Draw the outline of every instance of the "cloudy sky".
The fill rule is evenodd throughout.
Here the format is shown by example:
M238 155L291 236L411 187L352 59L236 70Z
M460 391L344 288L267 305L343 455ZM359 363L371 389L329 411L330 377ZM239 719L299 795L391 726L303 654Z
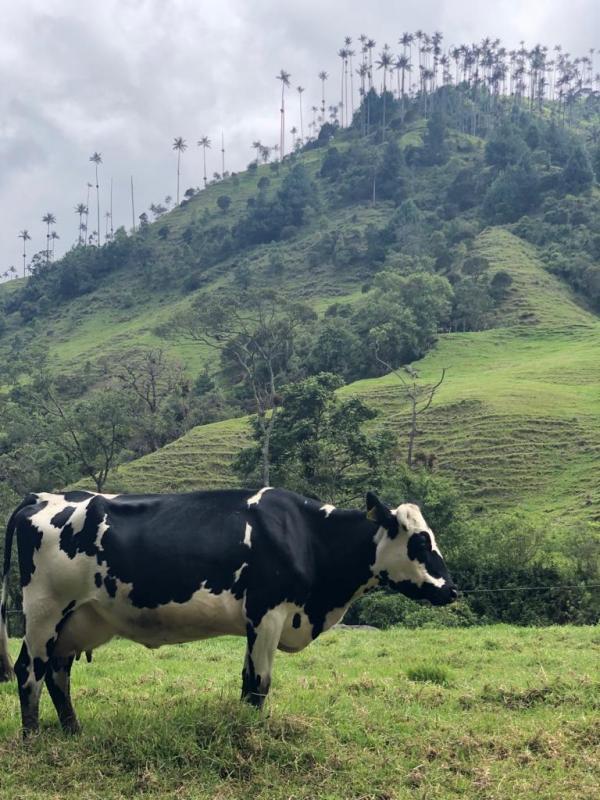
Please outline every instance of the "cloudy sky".
M500 37L506 45L560 42L571 54L583 54L600 43L600 4L595 0L452 0L422 0L415 4L393 0L142 0L1 0L0 43L0 273L12 264L21 269L19 231L26 227L31 233L30 253L45 247L43 215L48 210L57 216L61 251L77 238L76 202L84 202L93 173L89 157L94 150L102 153L101 189L104 199L113 178L115 225L130 224L129 179L134 176L137 214L176 190L176 159L171 147L174 136L183 136L190 146L182 161L182 187L201 184L201 152L194 143L205 134L213 140L209 171L220 170L219 143L222 130L225 136L227 169L242 169L252 157L251 143L255 138L274 145L278 138L279 84L274 77L282 66L291 73L293 86L304 85L306 109L319 101L318 71L325 69L337 78L339 67L336 53L347 34L355 38L362 32L394 47L403 30L442 30L447 45L480 40L483 36ZM296 94L290 100L290 112L298 111ZM297 121L290 113L288 129ZM331 80L331 101L337 83Z

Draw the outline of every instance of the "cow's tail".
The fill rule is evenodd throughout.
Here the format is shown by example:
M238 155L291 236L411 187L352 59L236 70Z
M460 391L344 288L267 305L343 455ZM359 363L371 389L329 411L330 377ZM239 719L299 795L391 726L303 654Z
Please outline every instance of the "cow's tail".
M7 625L8 611L7 607L8 599L8 589L12 544L16 527L16 514L20 507L12 515L7 525L4 552L4 561L2 577L2 585L0 601L0 682L5 682L14 679L14 672L12 663L9 652L8 641L8 629Z

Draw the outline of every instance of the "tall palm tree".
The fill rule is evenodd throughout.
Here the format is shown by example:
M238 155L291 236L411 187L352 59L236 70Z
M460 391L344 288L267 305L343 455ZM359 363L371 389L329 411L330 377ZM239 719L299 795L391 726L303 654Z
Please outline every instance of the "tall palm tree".
M342 48L337 52L342 62L341 71L341 91L339 108L340 108L341 127L344 127L344 114L345 104L344 100L345 86L345 78L347 78L347 62L348 52L346 48Z
M197 143L198 146L203 148L203 175L204 187L206 190L207 184L207 178L206 155L206 150L211 147L211 140L207 136L203 136Z
M184 137L175 137L173 142L172 149L177 151L177 205L179 205L180 195L180 165L181 155L187 148L187 144L183 138Z
M252 142L252 147L256 152L256 164L258 165L261 152L263 146L260 140L256 140Z
M285 155L285 111L284 94L285 88L290 86L290 79L291 75L281 68L279 75L276 76L276 79L281 81L281 86L282 92L281 96L280 121L280 157L282 160Z
M55 246L55 242L60 239L60 237L57 232L53 230L50 237L52 241L52 260L54 260Z
M366 46L368 53L368 75L369 89L373 88L373 80L372 57L372 51L376 45L376 41L372 39L368 39L365 46Z
M15 279L17 276L17 271L14 265L9 268L11 273L15 276L14 277Z
M75 213L79 215L79 226L78 245L81 245L82 241L82 233L85 229L82 219L84 214L85 215L88 211L87 207L84 203L80 203L75 206Z
M47 225L46 242L46 262L50 262L50 238L51 240L50 227L52 225L56 223L56 219L52 212L48 212L42 217L42 221Z
M325 116L325 82L329 76L326 71L322 71L317 75L321 81L322 89L321 114L324 122Z
M349 63L350 85L350 104L348 107L348 99L346 94L346 107L349 108L351 113L350 118L350 125L352 121L354 113L354 103L353 80L353 64L352 59L356 52L350 48L352 41L351 37L347 36L345 39L345 44L347 52L347 65ZM348 80L346 74L346 93L348 89Z
M95 167L96 184L97 204L97 223L98 231L97 242L98 248L100 245L100 213L99 190L98 170L98 166L102 163L102 158L100 153L95 152L90 156L89 160L94 163Z
M382 136L382 141L385 141L386 110L387 92L387 71L391 68L393 61L391 53L385 48L380 54L379 59L376 63L378 69L383 69L383 87L382 91L383 101Z
M296 146L296 138L298 131L298 129L294 125L290 130L290 132L292 136L293 145L293 149L295 152Z
M225 176L225 151L224 138L224 134L222 131L221 142L221 154L222 166L222 170L221 174L223 179Z
M300 136L302 141L304 140L303 125L303 114L302 95L305 90L303 86L297 86L297 90L299 98L300 120Z
M25 277L26 271L26 242L32 239L27 229L23 229L23 230L19 232L18 237L23 240L23 277Z

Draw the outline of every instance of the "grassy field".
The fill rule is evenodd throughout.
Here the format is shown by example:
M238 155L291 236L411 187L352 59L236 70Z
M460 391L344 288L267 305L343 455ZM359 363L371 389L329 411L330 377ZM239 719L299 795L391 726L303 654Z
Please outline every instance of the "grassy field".
M496 625L480 629L444 630L335 630L295 657L278 653L268 711L262 716L237 702L244 641L231 638L149 651L127 642L114 642L96 653L92 665L75 665L73 694L84 732L77 738L65 738L60 732L48 697L44 695L41 734L25 746L20 742L15 684L0 686L0 797L12 800L87 800L130 797L241 800L298 798L382 800L471 798L485 800L593 800L600 780L600 632L593 628L520 629Z

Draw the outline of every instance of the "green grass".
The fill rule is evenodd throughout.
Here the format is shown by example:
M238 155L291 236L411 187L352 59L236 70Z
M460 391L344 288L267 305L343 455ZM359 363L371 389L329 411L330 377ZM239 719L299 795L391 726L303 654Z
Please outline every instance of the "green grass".
M127 642L115 642L96 652L92 665L75 665L73 697L84 731L78 738L65 738L60 732L48 696L43 697L41 734L24 746L20 740L15 684L0 685L0 797L15 800L46 798L100 800L132 797L236 800L300 798L384 800L517 797L521 800L590 800L597 797L600 758L600 684L598 678L600 635L595 628L520 629L497 625L476 630L339 630L330 632L297 656L277 654L271 695L262 717L238 702L243 640L228 638L152 651Z

